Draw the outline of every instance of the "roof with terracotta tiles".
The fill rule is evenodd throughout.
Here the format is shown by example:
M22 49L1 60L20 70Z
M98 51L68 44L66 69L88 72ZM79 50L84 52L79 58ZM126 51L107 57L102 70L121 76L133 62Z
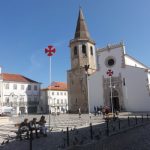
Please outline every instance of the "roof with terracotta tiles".
M18 82L22 82L35 83L39 83L39 82L32 80L22 75L18 74L12 74L6 73L2 73L1 75L0 73L0 78L4 80L5 81L9 81Z
M53 83L49 86L48 87L48 88L42 90L48 90L61 91L67 91L67 84L63 82L51 82Z

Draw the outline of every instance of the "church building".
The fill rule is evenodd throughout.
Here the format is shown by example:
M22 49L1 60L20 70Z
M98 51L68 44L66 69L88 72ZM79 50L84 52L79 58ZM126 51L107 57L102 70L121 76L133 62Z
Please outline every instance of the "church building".
M69 108L71 110L76 110L80 107L83 112L94 112L94 107L107 106L113 111L119 110L120 111L150 111L150 68L140 62L134 58L128 55L125 50L125 46L122 42L117 44L110 44L103 48L95 48L95 43L90 37L83 15L82 11L80 8L79 15L75 35L74 39L70 41L71 55L71 70L68 71L68 84Z

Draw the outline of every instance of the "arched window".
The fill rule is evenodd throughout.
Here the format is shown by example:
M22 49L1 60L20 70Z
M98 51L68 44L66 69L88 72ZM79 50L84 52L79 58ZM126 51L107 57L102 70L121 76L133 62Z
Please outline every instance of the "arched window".
M82 45L82 53L86 55L84 56L88 55L86 53L86 46L84 45Z
M76 56L78 54L77 50L77 46L75 46L74 49L74 55Z
M93 55L93 47L91 45L90 50L91 55Z

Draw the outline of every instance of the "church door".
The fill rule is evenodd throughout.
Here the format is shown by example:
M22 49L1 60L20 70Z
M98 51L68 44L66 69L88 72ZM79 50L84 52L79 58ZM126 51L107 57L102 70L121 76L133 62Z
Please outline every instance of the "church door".
M112 96L113 110L115 111L119 111L120 110L119 97L117 90L113 90L112 92ZM110 98L110 103L111 105L110 105L112 109L111 99L111 96Z
M119 111L120 110L119 99L118 97L113 97L112 102L113 100L113 107L114 111Z

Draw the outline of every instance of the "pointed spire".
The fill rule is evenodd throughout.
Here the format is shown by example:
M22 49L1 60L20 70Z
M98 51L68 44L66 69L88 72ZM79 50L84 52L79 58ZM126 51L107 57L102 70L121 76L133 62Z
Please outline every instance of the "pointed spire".
M77 24L74 38L77 39L89 39L90 41L90 37L87 27L83 14L81 7L80 6L79 13Z

